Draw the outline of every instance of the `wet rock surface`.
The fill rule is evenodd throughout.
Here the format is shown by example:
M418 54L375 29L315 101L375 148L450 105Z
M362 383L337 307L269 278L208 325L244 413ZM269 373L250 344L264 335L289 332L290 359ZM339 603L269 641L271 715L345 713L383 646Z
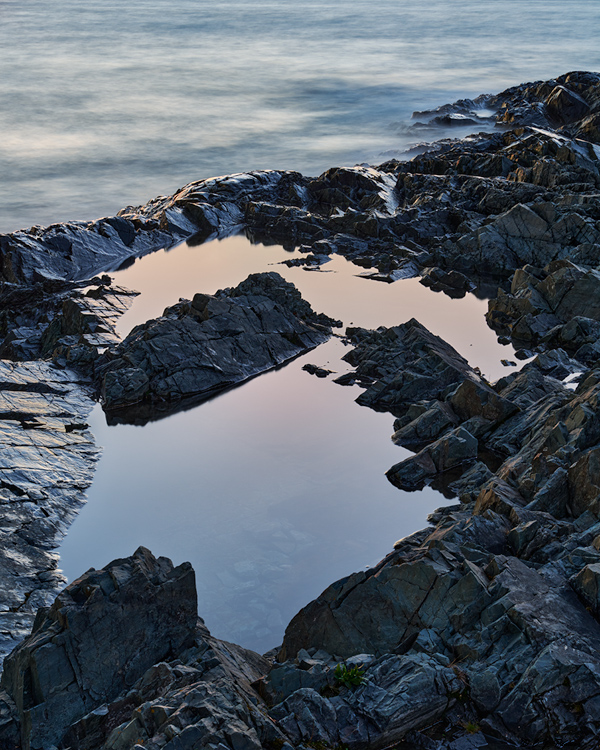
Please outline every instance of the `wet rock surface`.
M440 509L430 516L432 527L396 543L395 550L377 566L334 583L290 622L278 659L293 660L304 649L314 648L346 658L359 653L373 654L380 659L426 653L446 666L451 663L465 690L460 710L449 704L430 720L446 727L452 722L481 728L485 736L533 746L555 747L577 740L591 743L599 729L600 663L598 609L600 507L598 395L600 370L576 362L559 349L548 349L516 372L491 385L462 367L461 382L432 392L427 378L422 378L422 392L407 390L414 400L410 405L403 396L382 403L364 399L372 385L356 380L368 389L357 401L396 413L394 441L411 446L426 444L416 455L391 468L387 478L402 489L414 489L435 478L441 486L459 496L460 504ZM387 362L386 382L404 383L414 369L414 362L397 354L394 335L384 347L385 328L377 332L363 332L354 351L346 357L360 371L366 361L375 377L381 376L381 361ZM584 373L574 391L561 381L574 362ZM416 360L434 376L440 370L431 356ZM574 279L588 278L579 268ZM557 294L567 304L569 294Z
M89 376L101 350L118 342L114 324L129 305L135 293L111 285L111 279L107 276L80 283L46 281L33 284L3 284L0 290L0 328L4 335L0 348L0 490L2 550L0 568L0 659L28 632L38 607L52 600L66 580L57 569L58 557L55 551L84 502L100 452L87 428L87 418L94 405L92 384Z
M275 170L204 180L99 222L37 227L0 238L2 409L3 464L0 469L3 547L0 598L1 650L22 639L40 608L32 633L8 658L0 698L0 739L6 748L211 748L417 747L453 750L486 746L595 747L600 729L600 348L600 75L576 71L551 81L531 83L419 115L419 132L434 132L438 122L486 122L490 132L434 144L410 160L331 170L316 178ZM330 336L332 321L317 317L274 273L246 280L237 288L180 302L118 344L113 325L132 297L103 278L83 281L135 257L186 238L192 243L242 230L253 240L299 248L316 269L334 253L345 255L371 279L388 282L417 275L434 290L457 297L475 289L492 290L487 322L528 361L522 369L490 384L451 347L414 320L389 329L348 329L350 372L336 382L363 386L358 403L394 416L393 441L416 453L387 472L391 482L406 490L432 483L455 503L431 514L429 527L400 541L379 565L335 582L291 620L282 647L265 658L213 639L196 617L190 569L154 559L146 550L83 576L48 606L62 583L52 550L82 503L97 453L84 422L91 405L89 374L101 379L107 407L181 400L221 388L276 365ZM186 368L191 345L199 361Z
M448 713L466 691L466 677L441 654L429 654L439 639L433 631L421 631L418 648L409 654L360 654L343 660L322 650L299 651L295 660L280 663L212 637L197 615L193 572L187 563L175 568L164 558L156 559L142 547L132 557L113 561L100 571L91 570L69 586L50 607L39 611L32 634L7 658L0 691L0 739L4 747L43 748L158 748L241 747L245 748L312 747L316 741L326 747L380 747L402 738L425 721L434 722ZM492 676L473 680L480 705L497 704L498 687Z
M70 223L18 232L0 238L0 279L16 284L81 279L118 267L124 261L185 239L196 243L242 230L257 241L301 248L317 266L334 252L374 271L374 278L391 281L424 273L424 278L461 292L480 275L494 275L506 281L515 269L527 263L542 267L599 243L597 195L600 187L598 112L599 78L597 74L574 72L552 81L524 84L496 95L443 107L446 114L485 107L495 112L487 126L496 125L496 132L481 133L462 140L438 142L408 161L391 160L376 167L333 168L316 178L283 171L256 172L190 183L172 196L161 196L143 206L126 208L116 216L89 223Z
M144 401L176 401L192 396L208 396L282 364L326 340L331 333L331 325L342 325L323 315L316 314L293 285L274 272L251 275L233 289L220 290L214 295L196 294L191 301L183 301L167 309L162 317L137 327L117 346L101 357L96 366L96 373L100 379L103 408L113 410Z
M80 282L45 281L32 284L0 284L0 358L16 361L33 360L50 357L61 366L74 365L81 369L87 369L98 355L98 351L117 343L119 339L115 332L115 325L119 317L127 310L137 292L114 286L108 275Z
M3 747L46 748L53 746L87 748L161 747L179 737L173 746L201 746L203 738L219 736L224 743L234 738L242 746L261 747L259 739L281 739L281 734L261 709L249 684L269 667L265 659L242 648L214 640L198 618L194 573L188 562L175 568L167 558L155 558L142 547L132 557L114 561L101 570L91 570L68 586L50 607L39 611L31 636L5 660L0 696L3 723L0 732Z
M0 657L4 656L29 630L38 609L52 600L66 581L57 569L58 557L54 551L85 500L85 490L91 483L95 464L99 453L85 422L92 407L91 390L75 372L59 369L47 362L20 363L0 361L0 438L2 445L0 464Z
M366 390L357 399L358 403L380 411L390 411L400 417L415 400L439 397L451 386L468 379L481 383L480 376L456 350L440 338L432 333L415 319L393 328L380 328L375 331L348 327L346 334L350 341L357 345L343 358L357 369L352 376L343 376L342 384L351 380L365 386Z

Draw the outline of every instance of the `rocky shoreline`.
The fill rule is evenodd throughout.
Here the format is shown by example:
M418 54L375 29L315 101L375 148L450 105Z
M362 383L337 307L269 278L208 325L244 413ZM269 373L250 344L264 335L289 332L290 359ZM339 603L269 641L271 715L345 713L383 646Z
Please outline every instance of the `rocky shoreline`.
M0 698L0 748L230 748L416 747L455 750L487 746L596 747L600 727L600 405L600 75L577 72L419 114L415 132L434 130L439 118L466 118L482 107L493 109L494 131L434 144L409 161L329 170L315 180L293 172L263 172L199 181L169 196L95 222L56 225L0 236L2 400L0 420L5 449L0 474L4 545L0 596L3 654L32 627L32 633L6 658ZM307 265L318 266L334 253L343 255L380 282L416 276L436 291L460 297L476 285L492 290L487 323L528 362L521 370L490 384L449 345L414 320L391 328L346 330L353 372L338 378L339 385L357 383L364 389L358 402L395 417L393 441L416 453L387 472L392 484L410 490L431 483L455 502L431 514L429 527L401 541L379 565L336 582L298 613L287 628L282 647L263 657L214 639L197 619L193 572L143 550L84 575L53 600L62 585L54 549L81 504L98 455L84 419L100 394L108 410L134 410L124 419L147 420L277 365L325 340L337 322L315 314L295 289L274 274L255 275L234 289L181 302L119 341L113 327L133 295L96 274L116 269L129 259L184 240L199 243L242 230L256 241L300 248Z

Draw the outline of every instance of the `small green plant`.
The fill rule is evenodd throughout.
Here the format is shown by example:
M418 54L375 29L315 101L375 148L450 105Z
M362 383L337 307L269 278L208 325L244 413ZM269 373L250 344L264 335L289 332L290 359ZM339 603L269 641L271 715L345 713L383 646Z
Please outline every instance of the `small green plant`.
M474 721L466 721L461 723L463 727L468 734L475 734L480 731L480 727L478 723Z
M351 688L359 686L365 679L364 674L365 670L361 666L356 665L349 667L346 665L341 663L336 666L334 671L334 675L338 684Z

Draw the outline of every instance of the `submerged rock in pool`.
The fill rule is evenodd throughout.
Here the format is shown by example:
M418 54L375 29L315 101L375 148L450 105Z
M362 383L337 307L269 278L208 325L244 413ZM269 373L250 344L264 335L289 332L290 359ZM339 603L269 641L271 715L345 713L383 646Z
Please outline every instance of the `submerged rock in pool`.
M318 345L330 336L332 326L341 324L325 316L315 313L293 285L274 272L251 275L236 287L219 291L214 295L196 294L192 301L183 301L165 310L163 316L136 327L123 342L102 357L97 368L104 409L114 410L141 402L177 401L192 396L209 395L273 368Z

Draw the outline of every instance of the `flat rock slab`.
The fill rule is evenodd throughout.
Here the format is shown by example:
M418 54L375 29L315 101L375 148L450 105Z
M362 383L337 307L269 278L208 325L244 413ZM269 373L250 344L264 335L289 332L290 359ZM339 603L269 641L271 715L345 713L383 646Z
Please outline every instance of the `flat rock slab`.
M30 284L0 284L0 302L6 334L0 344L0 358L16 361L30 361L50 356L63 365L85 367L97 357L97 349L116 344L120 339L115 330L116 322L130 305L137 292L113 285L109 276L78 282L47 281Z
M73 372L59 369L46 362L17 363L0 360L0 532L0 659L29 631L38 607L49 603L66 580L57 569L58 555L54 552L85 499L84 492L91 482L99 452L87 427L86 420L93 406L89 387Z
M98 367L104 409L110 411L141 402L177 401L192 396L208 396L282 364L325 341L331 333L331 326L338 323L322 315L317 315L292 284L286 281L276 272L251 275L234 289L221 290L214 295L196 294L191 302L184 301L166 310L163 316L135 328L123 342L104 356Z

